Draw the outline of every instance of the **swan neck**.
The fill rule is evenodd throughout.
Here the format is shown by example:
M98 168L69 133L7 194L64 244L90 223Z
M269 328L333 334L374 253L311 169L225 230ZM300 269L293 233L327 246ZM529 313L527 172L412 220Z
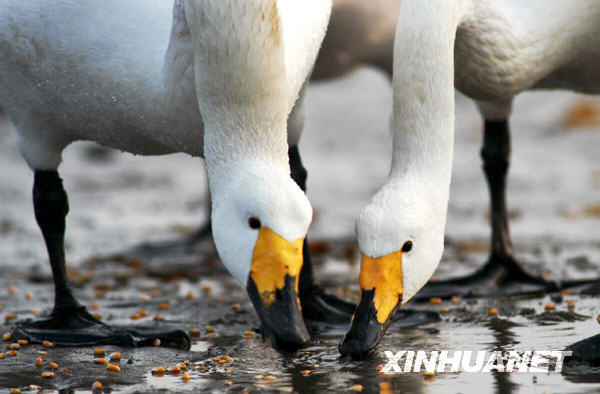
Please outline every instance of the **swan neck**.
M393 158L390 176L391 180L410 178L448 192L452 164L454 125L454 68L453 53L456 31L461 15L460 1L434 0L435 6L429 1L407 1L402 4L396 32L396 42L394 52L394 69L393 84L394 94L393 117Z

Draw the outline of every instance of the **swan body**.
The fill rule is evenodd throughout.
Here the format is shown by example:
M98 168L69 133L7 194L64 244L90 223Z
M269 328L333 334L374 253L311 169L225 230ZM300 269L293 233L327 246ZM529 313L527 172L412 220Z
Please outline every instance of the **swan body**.
M243 286L264 282L263 278L251 277L251 265L264 257L258 245L283 245L281 253L270 255L274 260L291 259L294 263L280 265L284 269L301 266L302 253L292 246L305 236L313 212L304 193L290 177L286 128L288 119L309 76L326 29L331 5L330 1L312 0L300 4L292 0L259 0L244 2L216 0L134 1L109 0L100 2L88 0L27 1L1 0L0 10L0 105L16 126L19 147L40 183L62 190L62 184L55 172L60 163L62 149L75 140L88 140L136 154L150 155L182 152L205 158L212 200L212 218L215 243L222 261ZM305 342L307 335L301 319L297 297L290 301L298 324L290 342ZM51 266L65 264L51 257ZM263 289L259 288L255 298L259 302ZM298 129L293 138L300 138Z
M486 121L506 120L510 113L512 98L521 91L529 89L567 89L587 93L600 93L600 3L593 0L565 2L559 0L522 2L514 0L437 0L425 2L417 0L402 0L396 31L394 54L393 155L389 180L374 196L357 221L356 230L359 246L363 254L361 273L361 297L350 328L340 346L341 353L361 358L374 348L383 334L395 309L415 295L427 282L439 264L443 250L443 240L449 193L453 152L454 116L454 87L475 100ZM371 272L374 263L379 271L391 270L385 267L401 265L401 273L387 276L375 285L363 278L362 271ZM499 226L505 233L498 236L508 238L508 228ZM394 291L382 292L392 287Z

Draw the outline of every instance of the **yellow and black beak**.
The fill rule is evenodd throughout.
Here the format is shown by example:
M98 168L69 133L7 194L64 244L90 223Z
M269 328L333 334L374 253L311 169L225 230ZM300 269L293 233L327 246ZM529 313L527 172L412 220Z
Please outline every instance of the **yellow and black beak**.
M298 283L303 261L302 255L304 238L300 238L291 243L267 227L261 227L254 250L250 272L247 284L247 291L261 320L265 336L269 337L272 344L276 349L286 351L298 349L307 343L310 338L303 319L298 294Z
M402 250L376 259L363 255L359 280L361 288L361 292L358 305L354 313L350 327L339 346L339 350L342 356L349 356L355 359L363 359L376 347L387 329L396 310L401 306L403 289L402 282Z

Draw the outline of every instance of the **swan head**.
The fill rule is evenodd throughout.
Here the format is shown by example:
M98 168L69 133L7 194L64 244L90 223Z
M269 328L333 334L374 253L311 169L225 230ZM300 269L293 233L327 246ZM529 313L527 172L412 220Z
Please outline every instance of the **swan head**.
M312 216L312 209L306 196L286 172L266 163L246 163L238 167L237 174L230 177L224 185L213 192L212 227L214 239L220 258L231 273L246 289L263 325L266 334L275 348L282 350L293 350L302 346L310 339L303 321L298 294L298 283L303 261L303 244Z
M362 255L361 271L359 279L361 290L358 306L353 316L349 330L338 347L342 355L358 359L366 357L376 346L382 337L397 309L415 295L418 290L428 281L440 261L443 250L443 234L445 222L445 205L447 198L441 205L429 191L408 182L392 182L387 184L377 193L361 214L356 224L356 232Z

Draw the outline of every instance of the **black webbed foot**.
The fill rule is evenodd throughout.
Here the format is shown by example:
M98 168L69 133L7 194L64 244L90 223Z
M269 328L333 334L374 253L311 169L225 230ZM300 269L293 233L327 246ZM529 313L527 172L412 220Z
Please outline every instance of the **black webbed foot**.
M354 312L356 309L356 304L344 300L325 292L321 286L316 285L300 294L303 317L309 329L314 329L323 323L333 325L340 324L345 325L349 324ZM395 314L392 321L392 326L400 328L412 327L430 323L440 321L440 317L437 312L416 310L407 308L401 308Z
M188 334L182 330L160 331L148 328L135 329L126 327L112 327L100 321L88 313L85 307L80 306L59 311L54 311L48 319L30 322L20 323L13 332L14 337L18 339L26 339L33 343L42 343L47 340L58 346L84 346L113 345L125 347L157 346L156 339L160 340L160 346L188 350L191 344Z
M536 294L559 290L558 284L532 275L523 270L515 259L511 255L503 257L492 256L483 268L468 276L448 280L432 281L428 282L416 295L414 299L421 300L428 299L432 297L449 298L455 295L469 297L499 295Z
M589 364L597 366L600 365L600 334L579 341L567 347L566 350L572 352L572 355L565 358L565 363L574 363L572 362Z

